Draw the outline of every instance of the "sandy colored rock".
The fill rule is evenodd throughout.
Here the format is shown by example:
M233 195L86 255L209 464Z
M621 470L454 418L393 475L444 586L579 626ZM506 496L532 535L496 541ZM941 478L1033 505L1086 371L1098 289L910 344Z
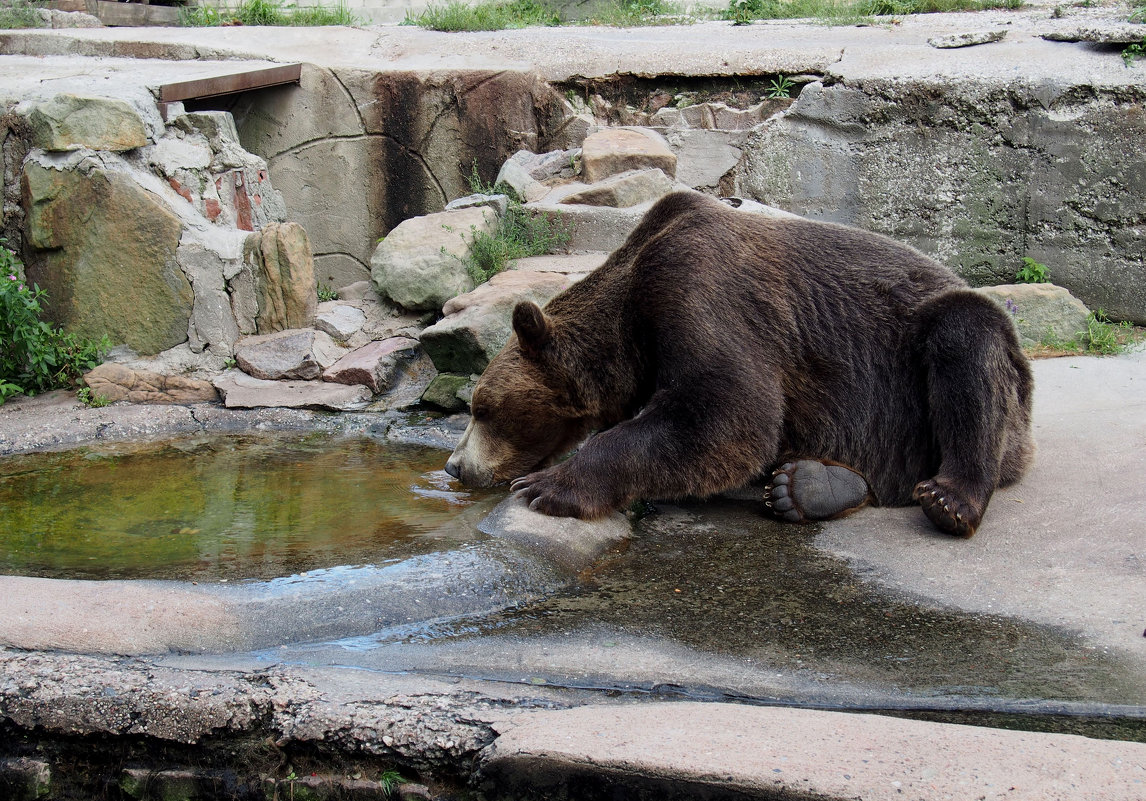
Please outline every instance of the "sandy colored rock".
M677 158L662 137L654 131L647 129L612 128L600 131L587 137L582 145L582 168L586 181L595 183L611 175L637 169L658 168L670 177L675 177Z
M338 411L362 408L371 398L371 392L367 387L359 385L347 385L318 381L285 380L271 381L255 378L237 370L231 370L213 380L213 384L223 397L226 408L252 408L271 407L328 409Z
M258 292L258 305L257 330L263 334L281 330L313 327L317 303L317 291L314 273L314 264L306 232L298 223L271 223L259 234L248 239L248 253L257 241L258 264L260 268L256 277Z
M125 401L143 404L185 404L217 401L218 394L210 382L176 375L165 375L149 371L134 369L110 362L102 364L85 374L84 381L95 396L103 397L110 401Z
M1073 341L1087 329L1087 320L1090 310L1065 288L1052 284L1009 284L980 288L976 291L994 299L1010 312L1024 345Z

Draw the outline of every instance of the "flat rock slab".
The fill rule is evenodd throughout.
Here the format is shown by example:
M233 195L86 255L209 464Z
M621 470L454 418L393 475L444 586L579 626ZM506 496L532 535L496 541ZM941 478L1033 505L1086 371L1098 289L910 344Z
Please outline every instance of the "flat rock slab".
M590 778L646 789L652 797L682 798L707 797L707 791L719 790L720 797L830 799L1010 799L1028 801L1074 801L1085 797L1114 801L1139 801L1146 793L1146 744L1094 740L1078 736L1011 731L824 711L694 703L661 703L522 713L499 727L503 732L484 755L483 774L498 779L502 792L519 790L522 798L563 797L562 791Z
M341 303L334 301L319 303L315 320L315 328L326 333L336 340L345 342L363 327L367 318L365 312L350 303Z
M611 176L564 197L560 203L622 208L634 206L661 198L673 189L673 180L661 170L655 168L628 171Z
M236 344L235 357L239 367L253 377L266 380L293 379L310 380L318 377L324 368L334 362L329 359L331 350L322 339L329 339L329 335L310 329L290 329L269 334L246 337Z
M273 381L255 378L237 370L230 370L214 380L213 384L223 397L225 406L229 408L258 408L262 407L315 408L334 410L349 410L362 408L370 401L372 394L369 388L361 385L349 385L318 381L289 380Z
M995 31L978 31L934 37L928 40L928 44L938 49L952 49L973 46L1002 41L1007 35L1007 30L997 30Z

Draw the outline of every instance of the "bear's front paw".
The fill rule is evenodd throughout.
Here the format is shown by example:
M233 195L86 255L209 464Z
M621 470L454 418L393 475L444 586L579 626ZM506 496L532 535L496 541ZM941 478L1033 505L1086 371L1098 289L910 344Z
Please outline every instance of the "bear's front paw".
M939 530L952 535L967 538L974 534L981 520L981 508L952 486L937 478L920 482L914 489L913 496L921 505L924 512L929 519Z
M510 490L525 500L531 510L555 517L574 517L587 520L603 517L614 509L608 504L603 502L586 487L571 476L566 476L559 465L524 476L513 481Z

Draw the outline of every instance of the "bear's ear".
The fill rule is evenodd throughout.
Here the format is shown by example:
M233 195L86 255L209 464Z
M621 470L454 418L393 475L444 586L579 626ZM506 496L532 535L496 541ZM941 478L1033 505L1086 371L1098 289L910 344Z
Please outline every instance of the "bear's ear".
M541 308L536 304L530 301L522 301L515 306L512 317L513 328L518 337L520 347L526 356L532 358L538 356L544 348L550 337L550 324Z

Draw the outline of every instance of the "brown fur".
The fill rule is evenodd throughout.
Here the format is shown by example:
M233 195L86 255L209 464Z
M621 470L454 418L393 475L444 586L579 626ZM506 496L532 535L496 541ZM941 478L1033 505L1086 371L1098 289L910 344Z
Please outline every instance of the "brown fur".
M908 505L919 482L933 480L960 503L976 525L995 487L1019 480L1030 461L1031 374L1007 314L944 267L909 247L861 230L798 219L783 220L737 211L697 193L677 193L662 199L602 267L540 309L526 302L514 311L514 336L486 370L473 393L473 423L446 468L469 483L492 484L535 471L514 484L540 512L593 519L639 498L702 497L737 487L772 469L783 455L836 460L866 475L879 504ZM552 464L591 431L597 431L571 459Z

